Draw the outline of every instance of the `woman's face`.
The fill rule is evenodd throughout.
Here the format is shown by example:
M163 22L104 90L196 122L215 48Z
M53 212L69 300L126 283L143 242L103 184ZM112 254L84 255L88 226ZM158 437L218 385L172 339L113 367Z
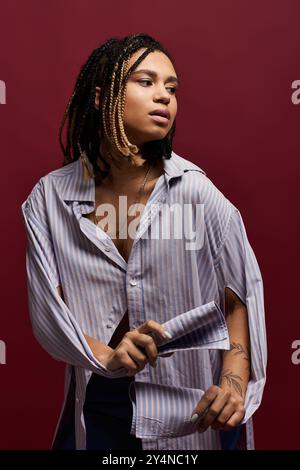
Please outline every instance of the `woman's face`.
M177 106L176 89L178 85L177 76L171 61L165 54L159 51L155 51L148 54L129 76L126 86L124 113L124 129L129 141L133 144L140 145L146 142L154 140L163 139L169 132L173 124L177 111ZM158 117L149 114L156 110L163 110L169 112L169 119ZM130 59L129 64L129 68L145 50L145 47L135 52Z
M178 86L177 75L169 58L163 52L157 51L149 53L135 69L128 78L126 86L124 109L124 129L127 137L131 143L139 146L150 141L162 139L166 136L172 127L177 111L177 106L176 89ZM129 67L133 64L147 48L141 48L132 55L129 62ZM161 110L168 111L169 115L169 119L149 115L156 110ZM100 90L97 86L96 107L99 107L99 94Z

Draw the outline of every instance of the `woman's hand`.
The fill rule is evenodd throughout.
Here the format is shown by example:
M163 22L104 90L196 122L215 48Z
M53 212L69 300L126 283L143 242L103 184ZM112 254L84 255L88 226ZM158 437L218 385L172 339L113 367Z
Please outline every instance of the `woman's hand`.
M194 411L192 415L191 421L197 422L198 431L203 432L211 425L212 429L228 431L239 425L243 419L245 415L244 401L250 376L250 365L251 361L250 344L250 336L248 322L248 313L245 305L234 291L227 287L225 289L225 301L226 319L230 340L230 350L223 350L223 365L220 378L219 386L213 385L205 392Z
M191 419L194 423L198 418L194 415L198 414L199 419L197 422L199 432L203 432L211 425L212 429L217 430L221 429L226 431L238 426L243 419L245 414L244 401L241 395L225 387L220 387L216 385L212 385L204 394L192 414L193 419Z
M142 370L148 362L149 362L152 367L156 367L156 362L158 351L155 343L152 337L148 333L154 332L166 339L165 331L162 326L153 320L149 320L134 330L125 333L125 334L121 341L115 349L111 349L105 356L101 358L102 363L110 370L115 370L122 367L128 369L127 376L132 376ZM144 348L144 353L140 348L138 347Z

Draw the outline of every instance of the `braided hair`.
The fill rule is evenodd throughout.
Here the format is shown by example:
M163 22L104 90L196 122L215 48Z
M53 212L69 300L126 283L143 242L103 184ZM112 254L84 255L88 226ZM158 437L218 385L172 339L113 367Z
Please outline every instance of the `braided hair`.
M123 40L113 36L91 53L86 62L81 68L75 84L74 90L68 102L59 130L59 142L64 155L62 166L66 165L84 155L92 165L95 175L102 177L108 176L110 164L104 159L99 150L101 141L99 130L101 130L101 136L105 135L107 139L117 151L126 157L133 163L132 156L141 150L143 158L152 163L164 157L171 158L173 139L176 127L175 120L168 134L165 138L144 143L140 148L130 143L124 131L123 119L126 83L131 73L146 56L151 52L158 50L166 54L172 60L168 51L152 37L143 33L126 36ZM147 48L129 69L128 63L132 54L140 48ZM62 137L63 129L68 116L68 123L66 137L66 148L63 144ZM95 106L96 86L101 88L98 110ZM97 165L100 158L102 169Z

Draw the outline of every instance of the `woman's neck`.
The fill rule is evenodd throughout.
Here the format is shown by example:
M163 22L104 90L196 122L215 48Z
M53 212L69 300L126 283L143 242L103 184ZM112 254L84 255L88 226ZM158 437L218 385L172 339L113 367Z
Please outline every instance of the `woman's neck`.
M155 179L163 173L163 161L159 160L151 164L146 161L140 153L133 156L134 164L131 164L125 156L123 156L116 161L113 157L117 155L111 151L107 152L102 145L100 151L103 158L110 166L109 175L105 178L101 180L101 183L106 182L104 183L119 189L129 185L135 186L145 176L150 164L151 166L148 182Z

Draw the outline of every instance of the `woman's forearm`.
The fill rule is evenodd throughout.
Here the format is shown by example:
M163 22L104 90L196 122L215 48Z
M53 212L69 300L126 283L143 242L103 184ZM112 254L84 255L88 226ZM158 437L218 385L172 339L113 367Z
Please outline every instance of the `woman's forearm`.
M244 399L247 390L247 386L250 378L250 363L251 359L250 348L250 339L248 321L248 314L246 306L240 300L232 290L226 288L226 319L230 340L230 350L223 352L223 364L220 379L219 386Z
M102 342L85 334L84 335L84 336L93 354L96 358L98 360L102 363L105 362L107 355L111 353L113 349L109 346Z

